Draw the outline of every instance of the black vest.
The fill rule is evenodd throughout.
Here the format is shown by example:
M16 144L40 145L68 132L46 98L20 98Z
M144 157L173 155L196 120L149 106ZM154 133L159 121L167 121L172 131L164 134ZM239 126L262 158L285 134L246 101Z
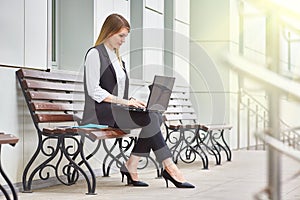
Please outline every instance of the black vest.
M85 99L85 103L83 117L81 124L87 124L92 123L97 124L108 125L112 127L115 125L115 121L113 117L112 112L111 103L103 102L99 103L95 101L87 94L86 81L86 76L84 72L84 79ZM99 86L106 90L114 96L118 96L118 88L116 74L113 66L110 60L107 52L103 44L90 48L95 48L98 50L101 67L100 68L100 75ZM128 99L128 90L129 82L124 62L122 62L126 76L124 96L123 99ZM86 52L88 53L90 49Z

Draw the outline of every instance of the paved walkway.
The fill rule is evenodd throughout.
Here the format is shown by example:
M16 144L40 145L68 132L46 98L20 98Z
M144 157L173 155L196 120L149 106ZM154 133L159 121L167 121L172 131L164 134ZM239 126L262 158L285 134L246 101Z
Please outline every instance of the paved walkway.
M164 179L155 179L156 174L155 170L145 169L139 173L140 179L150 184L149 188L139 188L128 186L121 182L121 175L118 173L111 175L111 177L97 177L97 195L85 195L86 189L86 184L82 181L75 185L71 186L60 185L36 190L32 193L19 193L19 200L92 200L96 199L107 200L150 200L154 199L161 200L185 199L190 200L247 200L254 199L253 195L264 187L266 183L266 152L262 151L233 151L233 162L225 162L220 166L214 166L212 161L209 170L202 170L200 161L192 164L178 164L188 181L196 185L196 189L176 189L169 181L169 188L166 188ZM288 182L284 183L282 190L282 199L287 200L300 200L300 179L299 177ZM282 157L282 176L284 180L291 176L300 170L300 164L288 158Z

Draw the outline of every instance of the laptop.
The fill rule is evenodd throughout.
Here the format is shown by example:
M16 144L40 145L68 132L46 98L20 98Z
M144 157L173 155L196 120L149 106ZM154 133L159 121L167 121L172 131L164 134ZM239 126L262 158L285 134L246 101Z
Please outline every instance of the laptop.
M145 112L154 111L163 112L167 110L168 105L172 91L174 85L175 79L174 77L170 77L164 76L155 75L153 83L149 86L150 92L149 96L148 97L147 104L145 108L128 107L129 111L141 112Z

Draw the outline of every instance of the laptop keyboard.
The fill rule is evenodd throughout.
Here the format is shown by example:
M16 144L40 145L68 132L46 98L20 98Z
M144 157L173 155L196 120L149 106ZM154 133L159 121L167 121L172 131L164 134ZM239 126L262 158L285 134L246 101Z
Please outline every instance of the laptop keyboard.
M145 108L141 108L132 106L129 106L129 110L132 111L144 112L147 110Z

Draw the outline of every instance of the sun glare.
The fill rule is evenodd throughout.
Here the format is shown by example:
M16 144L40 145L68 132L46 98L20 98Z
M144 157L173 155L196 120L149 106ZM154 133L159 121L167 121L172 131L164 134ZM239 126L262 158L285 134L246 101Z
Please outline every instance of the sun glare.
M299 14L300 14L300 1L298 0L269 0L269 2L274 3L278 6L282 7L288 10L289 11L295 12Z
M283 22L299 29L300 25L300 1L298 0L266 0L271 7L272 5L273 9L275 5L276 10L280 16Z

